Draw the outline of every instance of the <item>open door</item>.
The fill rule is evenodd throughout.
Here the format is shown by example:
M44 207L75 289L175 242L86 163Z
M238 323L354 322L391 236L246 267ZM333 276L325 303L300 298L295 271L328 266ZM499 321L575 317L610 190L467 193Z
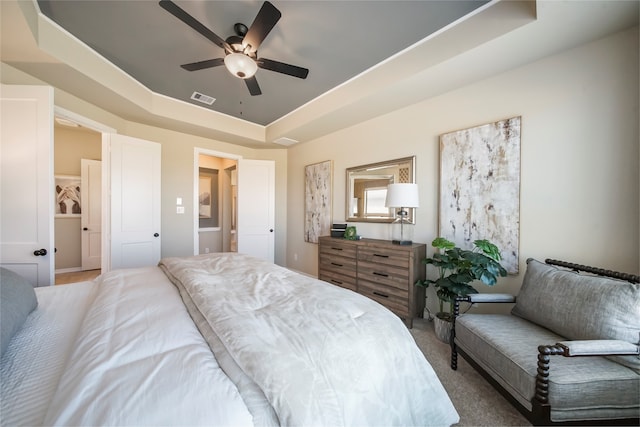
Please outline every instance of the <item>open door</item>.
M54 233L53 222L54 218L53 177L53 88L44 86L25 86L1 85L0 90L1 105L0 166L0 198L2 202L0 208L0 265L25 277L35 286L48 286L54 284Z
M270 160L257 160L239 159L237 176L238 190L237 200L238 206L237 242L238 252L243 253L274 262L275 242L275 162Z
M102 195L102 162L97 160L81 159L81 186L82 190L81 199L81 213L82 211L81 224L82 229L81 236L81 256L82 270L92 270L101 268L101 229L102 205L101 201Z
M158 143L116 134L107 134L110 151L110 178L109 182L110 194L110 266L103 266L103 271L157 265L161 255L161 174L161 147Z

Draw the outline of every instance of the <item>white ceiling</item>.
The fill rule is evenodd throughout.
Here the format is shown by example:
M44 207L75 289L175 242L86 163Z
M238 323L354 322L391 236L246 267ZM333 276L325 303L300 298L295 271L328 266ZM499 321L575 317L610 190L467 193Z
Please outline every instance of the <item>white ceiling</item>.
M76 38L39 12L35 1L1 0L1 60L12 68L3 68L3 82L11 83L11 69L19 70L125 119L252 147L274 148L273 141L283 136L303 142L526 63L637 24L639 1L533 1L494 1L489 3L449 1L375 2L363 1L273 1L283 16L261 47L258 55L311 69L306 81L261 69L256 76L264 94L251 98L243 82L221 68L191 72L180 69L179 64L222 56L220 49L158 6L156 0L132 1L52 1L49 14L85 42ZM250 25L262 2L254 1L175 1L224 38L230 34L235 21ZM211 108L198 106L187 98L196 90L218 99ZM445 23L467 13L448 27Z

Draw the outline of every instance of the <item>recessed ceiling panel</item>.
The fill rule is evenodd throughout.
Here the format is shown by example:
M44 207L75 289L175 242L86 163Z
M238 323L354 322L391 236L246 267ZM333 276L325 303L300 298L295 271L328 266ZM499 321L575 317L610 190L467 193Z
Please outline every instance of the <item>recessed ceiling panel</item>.
M230 74L223 65L191 72L181 68L182 64L224 57L224 50L162 8L156 0L126 1L39 0L38 4L44 14L152 91L222 113L262 125L272 122L483 5L483 1L272 1L282 16L259 47L257 56L310 69L308 78L302 79L259 68L255 77L262 95L251 96L244 81ZM234 34L234 24L243 23L249 28L263 3L256 1L195 1L175 0L175 4L223 39ZM195 91L217 99L210 107L190 98Z

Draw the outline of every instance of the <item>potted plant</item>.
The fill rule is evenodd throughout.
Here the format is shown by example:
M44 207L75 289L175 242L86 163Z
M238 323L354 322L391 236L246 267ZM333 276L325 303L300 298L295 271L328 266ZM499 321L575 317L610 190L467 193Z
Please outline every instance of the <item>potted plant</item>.
M473 249L469 250L459 248L452 242L442 237L438 237L431 242L436 251L432 257L424 259L423 263L436 267L438 274L437 278L422 280L419 284L426 287L433 285L436 289L436 293L439 300L439 309L434 319L434 324L437 337L445 342L449 342L451 330L451 324L454 301L457 296L464 296L478 292L471 284L478 280L487 285L491 286L495 285L499 276L506 276L507 272L500 263L501 258L500 251L497 246L487 240L474 240Z

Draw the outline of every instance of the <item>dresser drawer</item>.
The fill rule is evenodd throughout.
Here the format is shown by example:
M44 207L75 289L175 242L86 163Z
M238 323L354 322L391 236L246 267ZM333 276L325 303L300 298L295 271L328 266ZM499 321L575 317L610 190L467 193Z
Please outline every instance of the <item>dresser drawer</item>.
M319 279L332 284L355 291L357 290L356 279L352 277L340 274L333 271L325 270L321 270L319 275Z
M356 278L357 274L355 258L348 258L342 257L332 254L325 254L320 257L319 272L319 278L330 283L356 291Z
M408 291L410 280L408 269L385 264L363 261L358 261L357 276L358 280L364 280L384 286L386 286Z
M372 299L383 305L404 319L409 316L409 295L408 290L403 290L374 283L358 279L358 291L359 293Z
M321 238L319 248L319 279L354 291L357 291L356 280L357 271L356 254L356 247L340 240L325 240Z
M319 247L320 256L328 255L327 256L333 255L346 258L352 258L355 262L357 248L352 244L347 243L342 241L332 239L327 242L321 240L321 243Z
M379 264L398 267L407 270L409 267L410 254L405 251L401 251L387 248L377 247L360 247L358 251L358 260Z

